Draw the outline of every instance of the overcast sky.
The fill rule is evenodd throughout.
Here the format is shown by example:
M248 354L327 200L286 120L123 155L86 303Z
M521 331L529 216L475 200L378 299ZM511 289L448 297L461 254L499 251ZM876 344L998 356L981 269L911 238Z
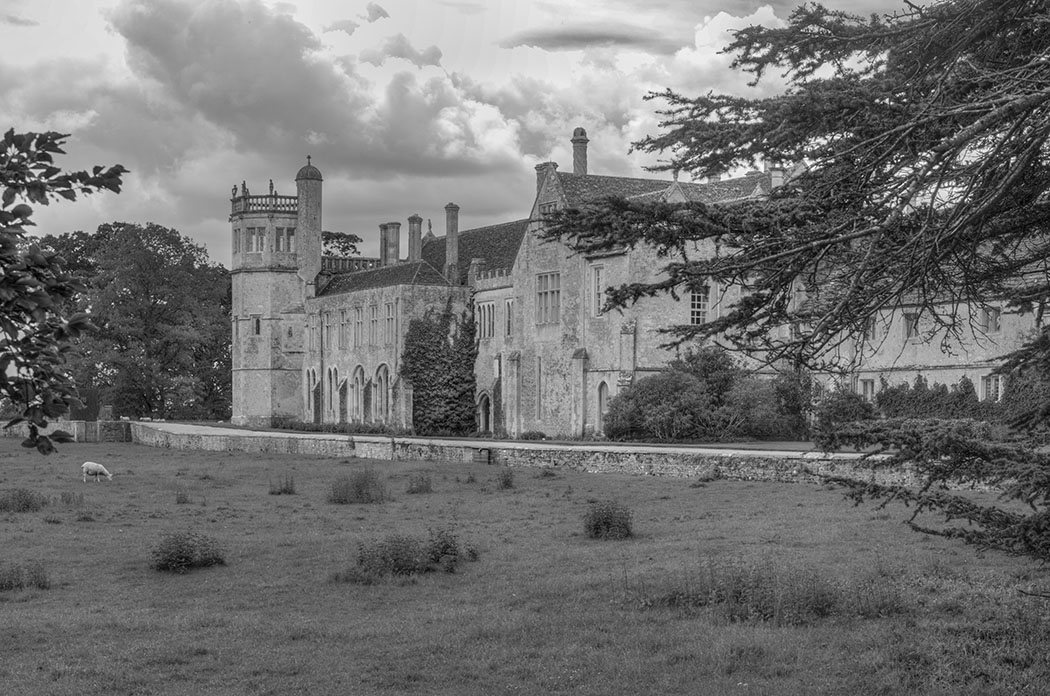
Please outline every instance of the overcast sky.
M571 132L578 125L589 131L590 173L644 177L648 159L629 152L630 142L658 132L655 102L643 102L645 93L669 87L689 95L716 91L746 94L768 93L781 88L774 74L756 88L746 88L747 78L728 69L729 57L719 54L734 28L782 22L795 0L315 0L0 0L0 126L21 131L47 129L70 133L63 169L120 163L131 170L121 195L102 194L37 210L38 233L92 231L104 221L153 222L177 229L205 246L214 260L229 265L229 199L232 186L245 180L253 193L265 193L271 178L280 194L294 194L294 175L309 153L324 176L324 229L356 233L365 239L364 254L375 255L379 224L419 213L442 235L445 203L461 205L461 229L525 217L531 206L537 162L552 160L571 171ZM896 0L827 0L828 6L861 14L890 12L904 4Z

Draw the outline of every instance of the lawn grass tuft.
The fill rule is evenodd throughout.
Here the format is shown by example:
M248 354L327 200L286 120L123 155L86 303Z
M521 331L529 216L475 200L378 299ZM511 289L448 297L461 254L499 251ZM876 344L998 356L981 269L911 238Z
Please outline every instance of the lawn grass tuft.
M338 504L372 504L383 503L389 500L386 487L373 467L355 470L349 475L340 477L332 482L327 499L329 503Z

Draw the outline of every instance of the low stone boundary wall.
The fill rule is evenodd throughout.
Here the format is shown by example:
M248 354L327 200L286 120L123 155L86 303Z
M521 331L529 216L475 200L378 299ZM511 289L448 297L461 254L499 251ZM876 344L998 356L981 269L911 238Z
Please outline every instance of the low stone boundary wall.
M244 431L216 428L216 434L201 434L202 428L175 424L132 422L132 439L139 444L168 448L270 452L370 459L459 462L481 461L508 467L549 467L594 473L615 473L709 479L755 480L791 482L820 482L822 476L840 476L888 484L894 483L913 484L918 482L910 469L874 472L857 454L727 449L584 443L550 443L441 439L429 438Z
M47 434L56 430L60 430L70 433L76 442L132 442L131 428L132 423L128 421L56 421L49 424L47 428L40 429L41 434ZM28 437L28 424L22 423L2 431L5 436L24 438Z
M691 478L820 483L823 476L839 476L886 484L914 485L919 482L910 467L875 471L856 454L617 444L492 441L287 432L255 431L160 422L118 421L99 422L61 421L48 428L70 431L78 442L129 441L153 447L185 450L263 452L347 458L449 462L481 462L510 467L557 468L594 473L614 473ZM4 432L25 437L27 433L23 425Z

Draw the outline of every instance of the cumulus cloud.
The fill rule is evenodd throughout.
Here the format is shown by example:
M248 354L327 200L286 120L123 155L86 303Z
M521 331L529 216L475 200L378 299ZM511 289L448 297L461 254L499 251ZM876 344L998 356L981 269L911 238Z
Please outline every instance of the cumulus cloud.
M681 47L681 43L650 29L619 23L592 23L585 25L551 28L537 28L521 31L501 41L499 45L505 48L511 48L519 46L530 46L552 51L581 49L613 46L638 49L664 54L672 53Z
M16 26L30 27L31 26L38 26L39 22L33 20L10 14L7 14L0 16L0 23Z
M272 13L260 0L213 0L203 5L182 0L124 0L111 15L112 26L127 44L128 62L133 71L165 99L172 114L192 114L225 136L239 152L261 148L288 161L299 161L306 153L324 151L328 166L353 177L391 177L408 167L418 171L440 172L448 176L469 175L492 169L522 168L515 145L490 148L488 131L512 131L513 125L500 119L498 109L470 98L445 75L420 82L409 73L398 74L381 86L364 79L352 60L325 55L317 36L289 17ZM440 64L441 52L436 46L419 51L400 35L387 40L371 59L377 64L394 56L419 66ZM251 25L251 32L229 32L228 27Z
M373 23L382 18L389 18L390 16L386 10L376 3L370 1L366 8L366 14L360 16L369 23Z
M406 36L399 34L387 38L380 48L367 49L360 54L360 60L377 66L382 64L389 58L400 58L408 61L421 68L425 66L440 66L442 51L436 46L431 46L420 51L414 47Z
M322 31L327 32L342 31L349 35L353 35L354 31L359 28L360 24L349 19L334 22L324 27Z

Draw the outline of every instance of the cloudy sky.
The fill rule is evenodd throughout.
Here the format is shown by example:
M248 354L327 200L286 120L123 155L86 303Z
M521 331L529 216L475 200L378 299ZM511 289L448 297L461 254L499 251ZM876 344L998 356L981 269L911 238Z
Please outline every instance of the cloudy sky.
M776 75L751 89L720 52L734 28L781 22L797 2L790 0L223 0L0 0L0 126L21 131L47 129L70 133L64 169L121 163L130 170L121 195L103 194L37 211L39 233L93 230L103 221L153 222L177 229L207 247L212 259L229 264L229 199L232 186L245 180L252 192L264 193L271 178L279 194L294 194L294 175L309 153L325 178L324 228L362 235L364 254L375 254L379 223L421 214L443 234L443 205L452 200L461 206L461 229L524 217L532 204L536 163L551 160L571 170L571 131L578 125L588 129L591 173L644 177L647 159L629 153L630 142L657 131L656 103L642 101L645 93L669 87L690 95L714 91L750 94L779 90ZM861 14L884 13L904 5L897 0L826 0L828 6Z

